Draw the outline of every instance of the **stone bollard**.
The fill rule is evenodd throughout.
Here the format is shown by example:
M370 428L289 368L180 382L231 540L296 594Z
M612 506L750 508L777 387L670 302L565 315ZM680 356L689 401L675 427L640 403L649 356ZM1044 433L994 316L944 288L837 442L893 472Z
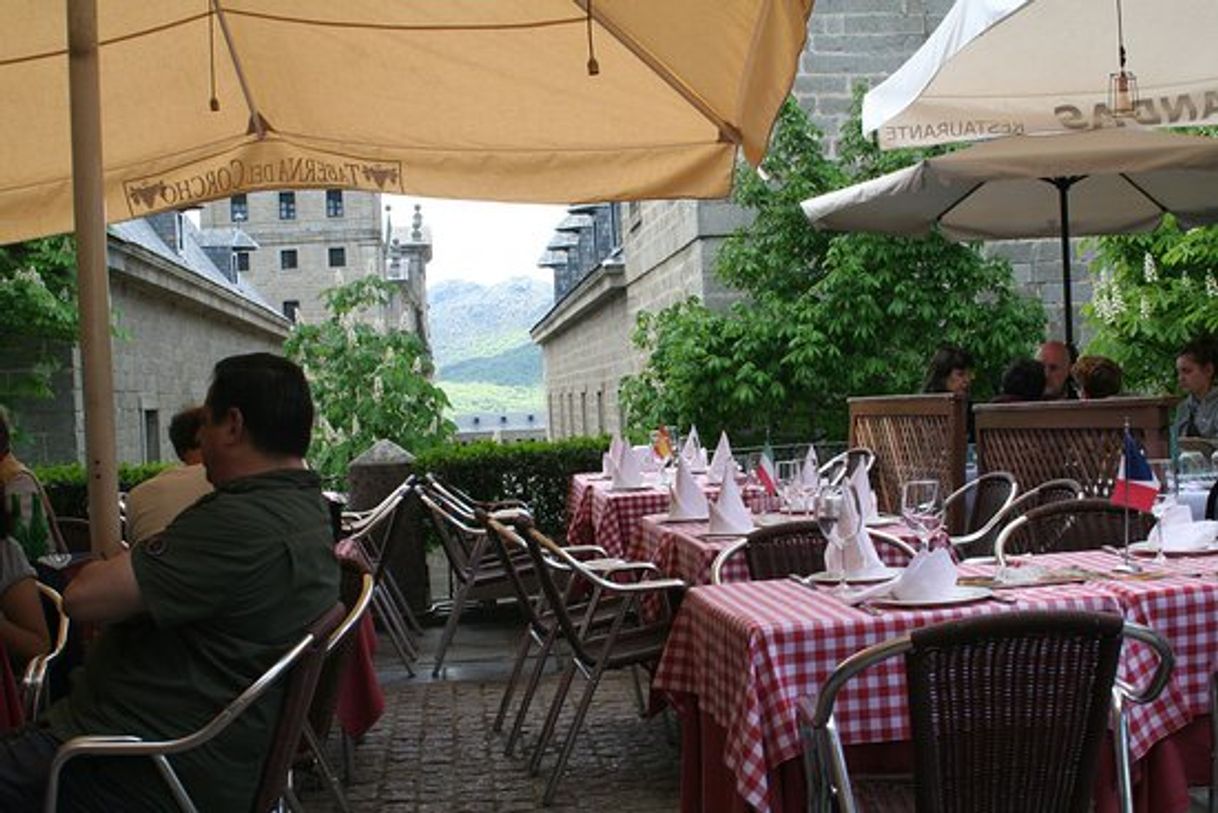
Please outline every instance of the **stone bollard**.
M393 556L387 565L412 610L420 617L430 606L429 582L420 503L415 497L408 497L400 506L401 515L397 520L392 541ZM349 510L363 510L376 506L412 472L414 456L391 441L381 438L349 464L347 475Z

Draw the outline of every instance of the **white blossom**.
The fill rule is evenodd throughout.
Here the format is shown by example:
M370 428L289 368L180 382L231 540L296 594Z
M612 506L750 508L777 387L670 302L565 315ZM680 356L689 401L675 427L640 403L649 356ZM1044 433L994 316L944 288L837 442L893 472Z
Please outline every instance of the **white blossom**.
M339 268L334 271L334 282L335 286L342 286L345 282L345 276L342 269Z
M1218 281L1216 281L1212 270L1207 272L1205 278L1205 287L1206 295L1212 298L1214 297L1218 297Z
M1158 269L1154 258L1152 254L1148 252L1144 254L1143 267L1143 272L1146 284L1154 285L1158 280Z
M1148 297L1143 296L1140 300L1139 311L1140 320L1146 321L1150 319L1152 315L1152 308L1150 300Z

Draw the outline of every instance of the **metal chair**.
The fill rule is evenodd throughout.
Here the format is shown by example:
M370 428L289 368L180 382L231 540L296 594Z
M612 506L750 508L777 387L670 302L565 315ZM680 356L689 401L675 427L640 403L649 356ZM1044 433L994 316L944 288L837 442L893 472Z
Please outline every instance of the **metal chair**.
M324 664L302 730L302 749L317 768L338 809L346 813L350 808L337 775L327 760L323 746L329 733L335 714L343 671L350 661L355 642L352 636L371 604L375 585L374 577L362 563L354 559L340 556L339 563L343 573L340 588L340 601L349 609L346 616L330 635L326 643ZM346 735L342 734L343 755L349 753L349 744Z
M686 588L683 580L663 578L624 583L609 580L531 526L522 534L518 534L534 562L534 570L563 637L571 649L571 661L561 678L529 764L530 774L536 774L557 725L558 719L576 672L583 674L587 682L543 795L543 804L550 805L596 689L605 671L652 664L658 661L668 634L670 614L668 594ZM592 590L587 609L582 620L574 618L563 601L564 588L553 576L553 571L547 563L551 558L571 569L572 575ZM602 599L621 598L609 628L592 627L588 619L597 612ZM648 620L643 620L640 601L648 597L656 597L661 604ZM516 533L504 527L503 532Z
M27 721L33 721L47 707L49 696L46 691L46 684L50 666L63 652L67 644L71 623L63 608L62 597L57 591L41 582L35 582L45 609L52 611L57 620L53 647L49 652L31 659L27 665L22 680L22 706L24 717Z
M210 741L281 680L285 681L283 702L277 715L269 753L263 767L253 806L254 811L268 811L286 797L294 807L299 808L290 785L291 766L296 754L306 716L324 661L327 640L343 619L345 612L342 604L337 604L317 620L297 643L204 726L196 731L171 740L147 741L133 735L97 735L74 737L60 746L51 764L44 807L46 813L55 813L58 805L59 778L64 765L75 757L89 755L109 758L131 756L150 757L182 810L195 812L196 807L169 760L171 756L196 748Z
M1019 489L1015 477L1007 472L989 472L978 477L950 494L944 502L944 515L948 517L961 516L965 519L961 534L949 534L949 542L960 555L965 556L976 550L992 550L993 544L1007 510L1015 500ZM972 505L969 511L970 495Z
M1088 498L1083 499L1059 501L1033 509L1004 527L996 541L994 551L1000 565L1005 565L1005 557L1013 554L1028 553L1035 554L1098 549L1106 545L1122 543L1128 516L1130 539L1145 539L1156 521L1152 514L1122 508L1112 504L1107 498Z
M1158 633L1110 614L1071 612L1015 612L994 614L926 627L860 651L839 664L815 697L803 697L798 708L810 810L856 811L853 790L833 714L838 693L851 678L882 660L903 654L915 756L914 780L917 810L968 813L975 811L1084 811L1090 808L1091 786L1110 715L1114 722L1118 782L1123 811L1132 811L1125 702L1146 703L1158 696L1169 680L1174 661L1170 647ZM1160 663L1147 686L1138 691L1115 678L1122 644L1127 637L1153 647Z
M808 576L826 570L825 555L828 544L816 521L802 520L757 529L745 537L727 546L716 556L711 568L711 584L722 584L723 569L731 558L743 552L752 581L785 578L790 575ZM867 532L873 541L896 547L910 559L915 555L914 549L898 537L868 528Z
M865 467L867 473L871 471L875 462L875 454L872 450L865 447L852 447L832 458L821 466L819 473L821 481L830 485L838 485L850 477L861 466Z

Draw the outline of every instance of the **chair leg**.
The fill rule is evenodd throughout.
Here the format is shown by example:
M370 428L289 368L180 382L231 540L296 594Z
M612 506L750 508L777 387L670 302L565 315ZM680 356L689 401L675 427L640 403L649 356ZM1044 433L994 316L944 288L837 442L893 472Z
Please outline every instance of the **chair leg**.
M599 664L589 678L567 735L554 768L543 795L543 806L552 804L561 777L571 753L594 694L604 671L603 664Z
M447 649L455 635L459 620L465 604L469 590L469 583L462 583L459 587L450 611L435 658L435 662L432 673L432 677L438 677L442 668Z
M540 765L546 749L556 727L557 721L577 668L577 663L573 658L568 667L564 672L556 689L556 693L552 701L544 724L530 759L528 769L530 776L535 776L539 773Z
M504 755L510 756L521 734L524 722L538 687L555 640L555 632L551 631L535 656L536 660L515 718L513 726L505 745Z
M406 652L411 662L418 659L419 653L414 639L410 633L398 607L394 603L390 595L383 590L378 590L376 597L380 603L385 625L398 642L398 646Z
M350 736L344 731L340 732L341 757L343 768L343 785L349 785L354 773L354 748L355 744Z
M396 652L411 678L415 675L412 664L412 659L402 644L390 618L390 614L385 609L382 601L374 591L372 607L376 615L381 621Z
M640 717L644 717L647 712L647 705L640 675L640 666L636 664L630 668L637 709Z
M508 678L492 729L496 733L501 732L517 683L523 670L524 663L527 659L532 639L532 631L526 626L517 649L511 672Z
M323 745L319 740L311 724L306 720L302 728L302 734L313 756L315 764L320 772L325 783L339 810L343 813L350 813L350 808L338 779L325 757Z
M390 572L384 572L384 582L390 594L391 600L393 600L413 637L417 637L423 633L422 628L410 607L409 603L405 598L400 588Z

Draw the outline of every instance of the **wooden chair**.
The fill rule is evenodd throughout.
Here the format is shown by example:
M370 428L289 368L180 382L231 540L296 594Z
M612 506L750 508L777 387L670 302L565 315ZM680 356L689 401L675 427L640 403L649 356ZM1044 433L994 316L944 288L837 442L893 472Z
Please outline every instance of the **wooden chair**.
M994 552L1000 564L1005 564L1005 556L1024 553L1038 554L1068 551L1099 549L1106 545L1117 545L1123 542L1127 509L1112 504L1108 499L1089 498L1055 502L1032 510L1014 520L1002 530L997 539ZM1152 514L1129 510L1130 534L1132 540L1145 539L1156 521Z
M44 808L47 813L57 813L60 774L65 764L75 757L89 755L109 758L133 756L150 757L182 810L193 811L196 806L171 764L169 757L198 747L212 740L279 681L286 681L284 695L271 740L272 746L263 766L253 808L256 812L269 811L285 797L295 798L290 786L291 766L296 755L308 709L324 662L327 640L343 619L345 612L342 604L337 604L312 624L304 636L248 687L199 730L171 740L147 741L132 735L97 735L74 737L59 747L50 769Z
M1174 662L1170 647L1156 632L1109 614L1070 612L1008 612L925 627L858 652L838 665L814 697L802 697L798 708L810 810L856 811L853 789L833 714L838 693L851 678L880 661L903 654L915 758L914 779L917 811L941 813L1006 812L1081 813L1090 809L1092 783L1110 715L1115 719L1117 771L1123 811L1133 811L1125 702L1147 703L1157 697L1168 682ZM1122 643L1127 637L1148 645L1157 653L1158 667L1146 687L1138 690L1115 680Z

